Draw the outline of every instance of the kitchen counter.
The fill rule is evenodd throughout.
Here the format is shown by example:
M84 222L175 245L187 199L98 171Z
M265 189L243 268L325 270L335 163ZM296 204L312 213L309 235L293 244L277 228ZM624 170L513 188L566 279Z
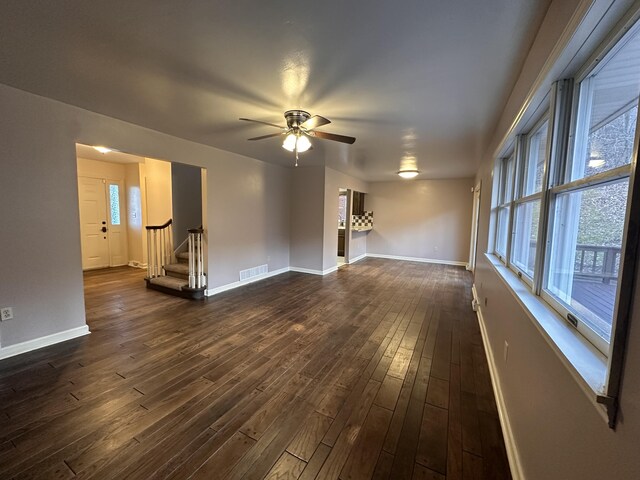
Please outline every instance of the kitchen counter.
M366 226L368 227L352 227L351 230L357 232L363 232L370 231L374 228L370 226Z

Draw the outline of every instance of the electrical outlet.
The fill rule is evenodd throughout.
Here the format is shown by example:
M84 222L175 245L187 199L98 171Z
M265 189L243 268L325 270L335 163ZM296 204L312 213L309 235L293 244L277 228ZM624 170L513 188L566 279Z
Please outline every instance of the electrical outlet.
M505 341L504 344L504 350L503 354L504 358L504 363L506 364L507 362L509 345L507 341Z
M0 309L0 320L3 321L13 319L13 312L12 307L4 307Z

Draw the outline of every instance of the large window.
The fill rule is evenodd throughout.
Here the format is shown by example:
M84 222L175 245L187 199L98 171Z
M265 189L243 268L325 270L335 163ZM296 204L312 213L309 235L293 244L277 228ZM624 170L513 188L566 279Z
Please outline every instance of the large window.
M552 93L553 110L524 135L517 138L514 154L499 161L498 198L496 209L496 231L494 251L498 257L530 286L534 294L538 295L572 324L605 355L609 354L623 262L621 255L627 219L629 189L638 120L638 105L640 93L640 35L637 28L626 35L594 68L575 83L573 95L560 95L555 87ZM564 122L558 116L561 111L570 112L570 122ZM565 148L552 148L555 143Z
M500 180L499 185L497 217L497 227L495 251L501 259L505 259L507 255L507 251L509 232L509 220L511 208L511 203L513 199L513 186L515 167L515 155L512 155L501 160L499 175Z
M525 278L529 282L533 281L538 239L538 232L544 172L545 174L547 159L547 141L549 122L545 119L541 124L534 128L530 134L526 136L526 148L521 151L520 160L518 197L514 204L514 215L513 242L511 250L511 264L519 273L524 274Z

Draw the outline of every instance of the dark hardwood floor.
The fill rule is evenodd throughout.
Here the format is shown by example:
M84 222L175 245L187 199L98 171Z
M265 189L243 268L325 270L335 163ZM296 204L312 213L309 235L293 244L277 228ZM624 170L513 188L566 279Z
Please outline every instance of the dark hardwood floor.
M144 288L143 271L126 267L85 274L86 308L91 335L0 362L0 478L199 479L492 479L510 478L502 436L477 320L470 307L471 276L463 268L368 258L324 277L294 273L284 274L197 302L172 297Z

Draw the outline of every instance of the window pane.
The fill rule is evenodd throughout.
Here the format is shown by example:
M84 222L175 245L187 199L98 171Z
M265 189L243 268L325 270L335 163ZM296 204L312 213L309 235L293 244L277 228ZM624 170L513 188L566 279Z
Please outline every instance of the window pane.
M111 225L120 225L120 214L119 191L119 186L116 184L110 184L109 189L110 209Z
M504 160L501 173L501 193L500 204L509 203L513 198L513 179L515 167L515 158L513 155L509 158Z
M617 292L620 257L627 199L628 179L616 182L558 195L555 204L554 219L547 290L608 343L610 340L614 306Z
M579 179L631 163L638 110L638 97L640 93L640 34L635 33L625 45L607 60L603 68L580 83L580 99L573 164L568 173L568 180Z
M340 225L344 225L345 224L347 213L346 215L347 197L346 195L339 195L338 216L338 221Z
M527 146L527 157L524 171L523 188L522 197L527 196L542 191L542 182L544 171L544 166L546 159L546 153L548 126L548 121L545 121L543 125L535 132L528 137Z
M509 213L510 209L509 207L503 207L498 209L497 233L496 240L496 252L505 257L506 255L508 232Z
M512 248L512 263L529 276L533 278L535 260L538 235L538 230L540 210L540 199L521 204L518 204L515 211L514 226L515 233Z

